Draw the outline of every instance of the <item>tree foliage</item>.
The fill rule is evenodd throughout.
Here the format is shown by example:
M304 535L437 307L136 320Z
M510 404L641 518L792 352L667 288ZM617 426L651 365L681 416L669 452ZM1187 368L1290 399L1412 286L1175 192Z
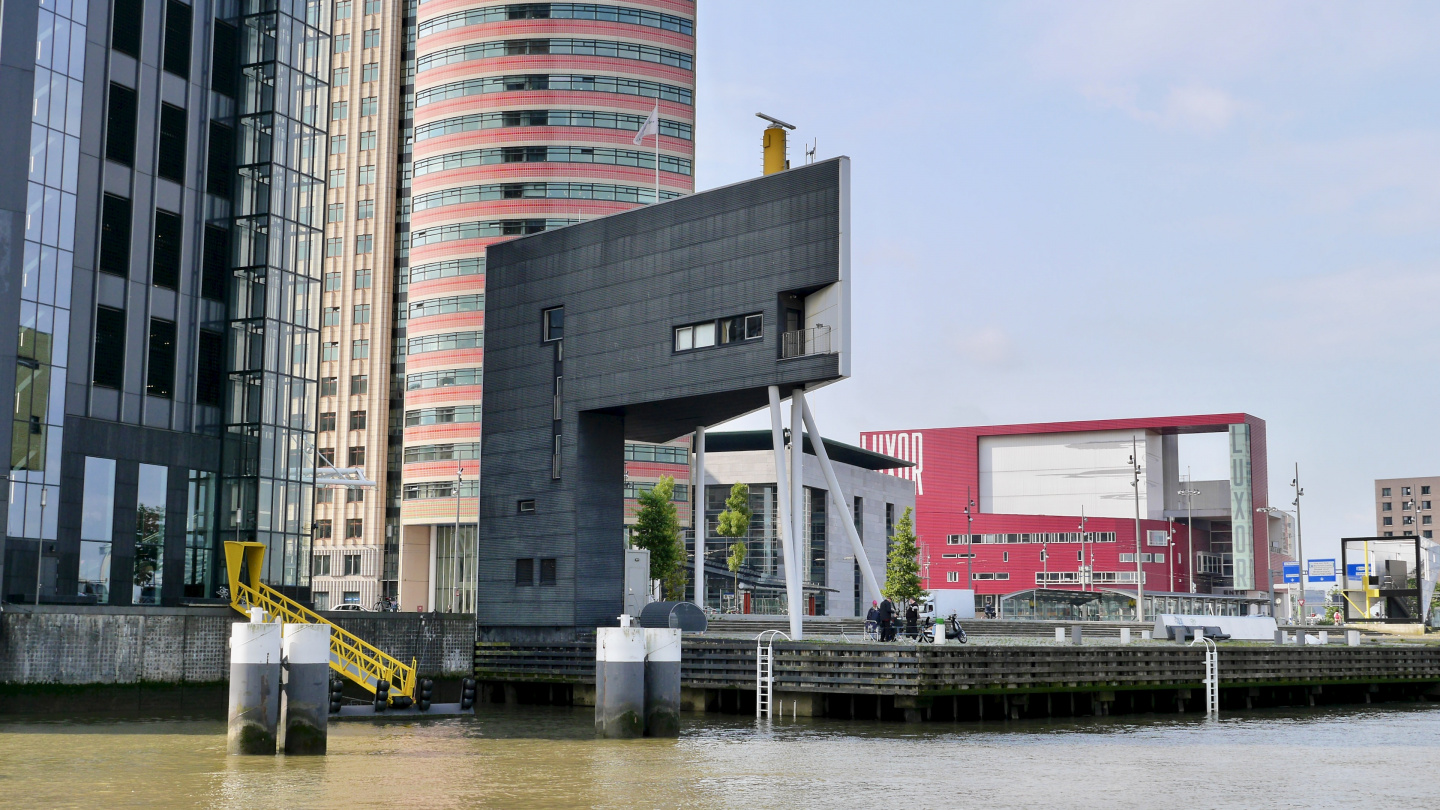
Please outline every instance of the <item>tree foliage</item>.
M730 545L727 560L727 569L735 575L736 591L738 595L738 573L746 558L748 550L743 538L748 536L753 513L749 505L749 488L747 484L737 482L732 487L726 502L726 509L718 516L717 535L736 541Z
M912 508L907 507L896 525L893 540L887 561L886 580L882 590L883 595L893 601L901 601L909 599L921 600L927 595L921 586L917 539L913 531Z
M675 505L672 501L675 483L673 478L663 475L651 490L641 493L637 498L639 505L636 522L632 535L634 546L650 551L650 578L664 583L667 597L673 596L676 582L681 595L687 580L683 566L686 556Z

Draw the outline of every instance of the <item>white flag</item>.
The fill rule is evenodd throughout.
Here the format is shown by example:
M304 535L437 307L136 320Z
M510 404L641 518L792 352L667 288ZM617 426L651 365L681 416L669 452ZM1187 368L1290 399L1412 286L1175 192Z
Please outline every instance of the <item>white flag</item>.
M657 136L658 143L659 127L658 103L655 108L634 137L632 142L636 145L642 144L645 138L651 135Z

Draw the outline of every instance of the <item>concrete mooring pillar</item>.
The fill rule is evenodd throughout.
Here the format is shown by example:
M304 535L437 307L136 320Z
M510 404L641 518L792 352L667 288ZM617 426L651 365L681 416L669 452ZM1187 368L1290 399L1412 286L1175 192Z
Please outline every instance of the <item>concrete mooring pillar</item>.
M678 737L681 690L681 630L674 628L645 628L646 655L644 669L644 707L645 737Z
M281 705L280 746L287 755L324 755L327 749L328 716L330 681L330 642L331 628L327 625L290 623L283 625L282 645L285 662L284 685Z
M626 620L626 627L597 629L596 660L596 709L595 722L597 734L609 738L630 738L644 736L646 635L643 628L629 626Z
M227 745L227 752L232 755L275 754L280 703L281 673L281 624L255 621L232 624Z

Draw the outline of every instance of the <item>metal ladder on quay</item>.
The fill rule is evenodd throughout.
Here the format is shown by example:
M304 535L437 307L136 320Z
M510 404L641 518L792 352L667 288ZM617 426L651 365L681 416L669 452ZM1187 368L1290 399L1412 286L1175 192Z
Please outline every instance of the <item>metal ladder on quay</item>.
M260 581L266 549L264 543L225 541L225 548L229 593L232 608L247 616L254 607L263 610L268 620L292 623L324 624L330 626L330 669L375 694L378 682L387 681L389 703L397 708L414 704L417 690L416 660L407 665Z
M765 630L757 636L757 682L756 717L773 718L774 668L774 657L773 644L776 636L782 637L788 641L790 637L784 632L777 630Z

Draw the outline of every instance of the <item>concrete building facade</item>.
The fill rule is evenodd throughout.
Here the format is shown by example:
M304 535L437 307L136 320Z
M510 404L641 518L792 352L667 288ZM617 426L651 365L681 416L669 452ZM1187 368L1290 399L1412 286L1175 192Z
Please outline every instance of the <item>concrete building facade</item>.
M488 253L487 372L490 388L484 407L476 614L481 638L572 638L577 629L613 625L623 606L623 543L625 441L663 443L765 406L771 397L845 378L849 372L849 161L840 158L489 247Z
M1383 537L1413 535L1428 539L1434 538L1436 512L1432 506L1440 498L1440 476L1380 479L1374 481L1376 536Z
M843 521L851 521L858 531L870 569L883 587L889 541L899 517L915 506L915 483L880 471L907 468L908 462L828 439L823 440L842 492L851 505L845 513L836 508L808 433L803 438L804 536L799 544L806 552L802 574L806 598L805 615L863 617L871 601L884 598L866 589ZM706 605L729 612L785 613L784 563L777 536L776 469L769 431L706 433L705 537ZM733 484L748 484L753 515L744 561L738 578L727 569L731 540L718 535L716 528ZM693 535L688 548L694 553Z

